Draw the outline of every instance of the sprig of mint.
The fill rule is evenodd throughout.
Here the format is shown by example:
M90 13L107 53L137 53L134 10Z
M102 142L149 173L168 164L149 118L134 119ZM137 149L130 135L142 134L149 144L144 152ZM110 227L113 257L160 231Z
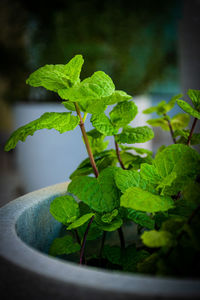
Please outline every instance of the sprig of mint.
M117 269L136 273L140 272L154 274L185 276L199 276L198 269L200 265L200 241L199 234L200 226L198 219L200 212L200 202L199 198L200 186L199 180L200 170L200 154L189 145L200 144L200 133L194 133L195 126L200 116L200 90L189 90L188 94L192 101L194 108L182 99L181 94L172 97L168 103L163 100L156 106L147 109L143 112L147 114L157 113L158 119L148 119L147 123L152 126L158 126L170 132L174 144L159 149L155 155L147 149L139 148L131 144L143 143L154 138L154 133L151 127L145 126L133 127L134 119L138 113L138 109L131 96L124 91L116 90L112 79L102 71L97 71L89 77L81 81L80 77L83 61L82 55L77 55L65 65L47 65L40 68L31 74L27 80L27 84L36 87L43 87L58 94L67 112L61 113L45 113L39 118L17 129L11 136L4 147L6 151L14 149L18 141L25 141L27 137L42 129L54 129L62 133L74 129L79 125L88 155L79 165L70 176L71 181L65 195L53 199L50 206L50 212L56 220L62 223L65 229L65 235L55 238L49 250L50 255L64 257L74 254L79 256L79 263L95 264L106 268ZM170 118L168 112L177 104L183 109L184 113L180 113ZM108 143L105 138L112 135L115 143L115 149L107 149ZM94 128L87 132L85 128L85 120L88 114ZM191 117L194 117L192 128L187 128ZM113 106L108 115L105 111L109 105ZM137 233L130 237L129 232L133 232L137 226ZM115 232L119 235L118 239L113 239Z

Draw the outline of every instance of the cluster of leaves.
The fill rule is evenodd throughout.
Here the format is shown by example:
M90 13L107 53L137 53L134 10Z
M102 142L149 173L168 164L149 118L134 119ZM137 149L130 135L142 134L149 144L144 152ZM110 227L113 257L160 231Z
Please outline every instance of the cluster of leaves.
M198 220L200 208L199 192L200 154L189 145L200 144L200 133L192 133L197 120L200 119L200 91L189 89L188 94L194 104L194 108L179 98L183 95L174 96L167 104L164 100L155 107L148 108L144 113L151 113L156 112L161 118L149 120L148 124L161 127L171 132L174 143L167 147L163 146L154 156L151 151L131 145L151 140L154 136L152 129L147 126L134 127L130 126L137 113L137 107L130 96L122 91L117 91L110 77L101 71L95 72L92 76L81 81L79 77L83 62L82 55L76 55L67 65L47 65L32 73L26 82L34 87L42 86L49 90L57 92L62 99L62 103L69 112L63 113L46 113L36 120L18 129L12 134L5 147L7 151L14 148L19 140L24 141L28 135L33 135L35 131L43 128L50 129L54 128L61 133L74 129L77 125L84 126L83 121L88 113L92 115L90 120L94 128L86 134L87 138L84 142L89 143L98 172L98 176L94 177L93 165L91 161L91 155L82 162L70 176L71 181L64 196L57 197L51 202L50 212L57 221L61 222L66 230L64 235L55 239L50 248L50 255L63 257L67 255L80 253L81 258L88 264L131 272L139 272L153 274L187 276L198 276L200 245L199 233L200 227ZM187 113L180 113L171 118L166 114L173 108L176 103ZM114 136L116 149L107 150L108 142L104 140L108 136ZM191 130L187 129L190 116L196 117ZM105 112L108 105L114 105L108 116ZM84 115L84 119L77 111L77 106ZM136 228L138 232L129 236L129 232L133 233ZM120 235L116 240L115 232ZM87 237L86 250L84 248Z

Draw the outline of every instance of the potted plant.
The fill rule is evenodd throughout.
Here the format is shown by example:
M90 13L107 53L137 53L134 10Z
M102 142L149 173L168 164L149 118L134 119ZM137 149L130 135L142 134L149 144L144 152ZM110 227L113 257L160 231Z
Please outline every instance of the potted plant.
M195 107L180 99L182 95L174 96L167 104L164 100L156 106L145 110L146 114L156 112L160 117L147 122L153 126L160 126L171 133L173 145L160 147L154 156L151 151L141 148L127 146L127 144L143 143L155 137L153 131L149 126L130 127L129 123L134 119L137 113L137 107L130 96L123 91L116 90L111 78L102 71L95 72L92 76L80 82L79 76L83 62L82 55L76 55L67 65L47 65L37 70L28 77L27 83L35 87L42 86L59 94L65 107L69 112L52 112L43 114L40 118L21 127L12 134L5 147L6 152L13 149L19 140L24 141L28 135L33 135L36 130L45 129L55 129L61 133L72 130L79 125L89 157L84 160L70 176L71 182L47 188L23 197L1 209L1 227L2 243L1 250L3 270L9 270L10 280L13 266L17 269L14 282L18 284L17 295L21 293L34 299L41 297L61 299L68 297L75 299L84 299L89 297L113 299L161 299L200 298L199 276L200 258L199 224L198 220L200 212L199 189L200 154L190 146L199 144L200 135L193 132L200 115L200 90L189 90L188 93ZM171 119L167 114L177 103L186 113L178 114ZM103 140L107 136L113 136L116 149L106 150L108 144ZM87 133L84 124L87 114L91 114L91 122L94 128ZM191 130L186 129L191 115L194 119ZM108 116L104 113L108 105L114 105ZM29 284L23 289L19 288L25 278ZM49 256L40 253L33 249L49 252ZM19 237L25 242L20 242Z

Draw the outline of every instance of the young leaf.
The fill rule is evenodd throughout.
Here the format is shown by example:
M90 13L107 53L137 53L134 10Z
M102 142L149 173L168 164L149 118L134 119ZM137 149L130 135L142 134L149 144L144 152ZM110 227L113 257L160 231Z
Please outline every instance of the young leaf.
M190 116L184 113L180 113L176 115L171 119L171 121L172 129L175 130L182 129L188 126L190 118Z
M134 102L121 102L117 104L109 114L110 116L111 122L118 128L124 127L125 126L129 124L135 117L137 113L137 107Z
M165 246L169 247L173 245L174 243L173 235L170 232L162 230L160 231L153 230L149 231L145 231L142 235L141 238L144 244L149 247L153 248L157 248Z
M109 141L104 141L105 137L105 135L104 135L95 129L92 130L88 132L87 133L88 138L91 149L93 154L99 153L106 149L108 145Z
M101 172L98 178L94 178L85 176L81 177L77 177L70 183L68 187L68 191L72 193L85 203L91 208L99 212L109 212L119 206L119 192L115 184L114 178L115 168L109 167Z
M75 57L71 59L69 63L65 65L44 65L46 66L40 68L31 74L27 80L26 83L34 87L38 87L41 86L47 89L48 90L56 92L61 89L65 89L69 88L74 84L80 81L79 77L82 66L84 61L82 57L82 55L76 55Z
M164 102L164 100L160 102L157 106L151 107L143 111L143 113L147 114L151 114L151 113L155 112L159 115L161 115L165 114L173 108L177 100L183 96L182 94L178 94L178 95L172 97L168 103L167 104L165 100Z
M72 88L68 89L61 89L57 92L61 98L65 100L69 100L73 102L83 103L83 105L87 103L87 101L94 100L102 100L102 104L104 104L103 99L105 97L109 96L114 92L115 88L114 84L111 79L108 75L101 71L97 71L99 72L95 72L92 76L73 86Z
M185 101L181 100L177 100L177 104L187 113L198 119L200 119L200 112L195 109L189 104Z
M157 106L151 107L147 109L146 109L142 112L145 114L153 114L151 113L155 112L159 115L163 115L166 111L165 108L166 104L166 100L165 102L164 100L160 102Z
M121 206L134 209L137 210L151 213L156 212L162 211L166 211L175 206L171 197L163 196L156 195L150 192L144 190L138 187L130 187L121 197Z
M112 211L113 212L107 213L101 216L101 221L105 223L109 223L118 215L118 211L119 210L115 209Z
M147 123L152 126L155 127L161 127L163 130L168 131L169 129L168 123L166 119L164 118L166 117L161 117L163 118L156 118L147 120Z
M63 101L62 103L65 107L67 109L71 111L76 111L74 103L70 101Z
M110 231L108 232L114 231L121 227L123 223L123 220L118 216L113 218L109 223L107 222L103 222L100 216L96 215L95 221L100 229L106 231Z
M139 143L143 143L147 141L152 139L154 137L154 133L151 128L150 128L147 126L138 127L134 128L128 126L124 128L121 134L116 135L116 141L120 143L126 143L130 144Z
M165 110L166 110L165 113L166 113L171 110L174 106L177 100L181 98L183 95L182 94L178 94L178 95L173 96L167 104L166 103Z
M125 92L120 90L117 90L115 91L109 96L104 98L104 102L106 105L110 105L120 102L127 101L133 98Z
M189 89L187 95L188 93L188 95L192 101L192 102L194 106L197 111L200 111L200 90Z
M118 131L118 129L114 127L110 120L104 113L99 113L101 114L93 114L90 121L91 121L92 125L100 132L106 136L110 136L115 135Z
M80 250L80 246L78 243L74 242L72 237L68 235L65 236L60 238L58 238L54 239L53 243L51 245L49 252L50 255L55 256L66 254L69 254L74 253Z
M124 151L129 150L133 150L137 153L142 155L144 154L148 154L146 155L152 156L153 154L154 153L150 150L142 148L135 147L133 146L128 146L120 145L118 146L122 149L120 150L126 150Z
M95 162L97 167L99 171L100 172L109 166L115 166L117 161L116 152L112 149L108 150L106 150L99 153L95 153L94 156ZM81 176L86 175L93 174L93 169L91 165L89 157L83 161L82 162L74 172L70 175L70 179L74 179L77 176Z
M93 213L90 213L86 214L82 216L76 220L67 227L67 230L69 230L77 228L81 226L89 220L96 214Z
M10 150L15 148L18 141L20 141L20 140L24 142L26 140L27 136L32 135L38 130L45 129L54 129L60 132L61 133L63 133L67 131L72 130L78 125L79 121L79 117L71 115L71 113L60 113L52 112L50 113L45 113L39 118L19 128L15 131L12 134L8 140L5 146L5 151L10 151Z
M74 221L78 218L79 214L79 208L78 204L72 196L66 195L64 196L57 197L51 202L50 207L50 212L56 220L64 224L66 224L70 223Z
M127 208L126 211L126 218L130 219L131 220L135 223L138 224L143 227L150 229L154 229L155 225L155 221L148 215L147 214L147 213L134 210L135 209Z

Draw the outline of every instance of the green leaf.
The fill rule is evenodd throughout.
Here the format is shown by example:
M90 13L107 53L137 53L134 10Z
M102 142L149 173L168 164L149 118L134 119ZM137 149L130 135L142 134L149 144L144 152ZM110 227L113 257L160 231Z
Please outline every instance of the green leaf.
M200 90L189 89L187 95L188 93L188 95L192 101L194 106L197 111L200 111Z
M155 221L148 215L147 214L147 213L134 210L135 209L127 208L126 218L130 219L131 220L135 223L138 224L143 227L150 229L154 229L155 225Z
M103 98L99 98L101 99L92 100L88 100L83 103L84 102L79 103L79 104L81 111L86 112L91 114L102 113L106 110L107 106L104 102Z
M76 220L71 224L67 227L67 230L69 230L77 228L81 226L89 220L96 214L93 213L90 213L86 214L82 216L78 219Z
M70 101L63 101L62 103L65 107L67 109L71 111L76 111L74 103Z
M101 114L93 114L90 120L93 126L100 132L106 136L110 136L115 135L118 131L118 129L114 127L110 120L104 113L99 113Z
M49 253L50 255L55 256L66 254L69 254L74 253L80 250L80 246L78 243L74 242L72 237L68 235L65 236L60 238L55 238L50 248Z
M174 195L184 187L185 183L189 180L195 179L200 170L200 155L193 149L185 145L179 144L174 144L176 145L171 145L167 147L162 151L157 154L153 162L153 166L157 169L158 174L165 180L166 185L169 185L168 180L170 181L170 187L168 190L168 195ZM167 178L169 179L164 179Z
M96 165L99 171L100 172L109 166L115 166L117 161L116 152L112 149L108 150L106 150L99 153L95 153L94 156L94 160L95 158ZM86 175L93 174L93 169L91 165L90 160L89 158L86 158L70 176L70 179L74 179L77 176L81 176Z
M153 154L154 153L150 150L142 148L135 147L133 146L129 146L119 145L119 147L123 150L133 150L137 153L142 155L145 154L152 156Z
M173 245L174 243L173 235L170 232L162 230L160 231L153 230L149 231L145 231L142 235L141 238L144 244L149 247L153 248L157 248L165 246L169 247Z
M165 114L173 108L177 100L183 96L182 94L178 94L178 95L172 97L168 103L167 104L165 100L164 102L164 100L160 102L157 106L151 107L143 111L143 113L147 114L151 114L155 112L159 115L163 115Z
M160 102L157 106L151 107L147 109L146 109L142 112L145 114L153 114L151 113L155 112L160 115L163 115L166 111L165 107L166 107L167 104L166 101L164 101L164 100Z
M106 149L108 145L109 141L104 141L105 137L105 135L104 135L95 129L92 130L88 132L87 133L88 138L89 142L93 155L97 153L99 153Z
M119 210L115 209L112 211L113 212L107 213L101 216L101 221L105 223L109 223L118 215L118 211Z
M107 169L103 170L100 174L98 178L86 177L88 176L77 177L69 184L68 189L69 192L74 194L91 208L98 212L109 212L118 207L119 205L119 192L115 184L114 175L116 168L112 167L108 167Z
M48 90L56 92L61 89L65 89L69 88L74 84L80 81L79 77L82 66L84 61L82 57L82 55L76 55L75 57L70 60L68 64L64 65L44 65L46 66L40 68L31 74L27 80L26 83L34 87L38 87L40 86L45 88Z
M26 140L27 136L32 135L38 130L45 129L54 129L60 132L61 133L63 133L67 131L72 130L78 125L79 121L79 117L73 116L69 113L60 113L52 112L50 113L45 113L39 118L19 128L15 131L12 134L7 142L5 146L5 151L10 151L10 150L15 148L18 141L20 141L20 140L24 142Z
M94 221L93 221L91 225L90 224L90 228L87 236L87 241L95 240L102 236L103 232L97 225ZM77 228L77 229L80 239L83 239L85 232L87 228L88 223L84 223L83 225Z
M174 133L174 137L176 137L180 136L181 138L177 141L178 143L187 144L188 139L190 132L190 130L176 130ZM196 145L200 144L200 133L193 133L190 144L192 145Z
M123 193L130 187L136 186L136 187L140 186L140 175L137 171L133 170L124 170L120 168L115 172L115 181L117 186L121 191Z
M125 92L120 90L117 90L115 91L109 96L104 98L104 102L106 105L110 105L120 102L127 101L133 98Z
M134 170L124 170L120 168L118 168L115 173L115 180L117 187L122 191L120 192L125 193L128 188L133 187L139 187L146 190L151 191L153 191L154 190L152 185L147 181L140 176L140 173Z
M144 164L141 165L140 174L142 178L154 184L156 184L161 181L161 177L158 172L156 168L155 167L155 166L144 163Z
M118 128L124 127L125 126L129 124L135 117L137 113L138 112L137 107L134 102L121 102L117 104L109 114L110 116L111 122Z
M64 224L70 223L74 221L78 218L79 214L79 208L78 204L72 196L66 195L64 196L57 197L51 202L50 207L50 212L56 220Z
M142 143L152 139L154 137L154 133L151 128L150 128L147 126L138 127L134 128L127 126L128 127L124 128L121 134L116 135L116 141L120 143L126 143L131 144L138 143Z
M182 100L177 100L177 104L187 113L198 119L200 119L200 112L199 112L191 106L186 102Z
M121 197L121 206L134 209L136 210L148 212L150 213L162 211L166 211L169 209L174 207L174 205L173 201L171 197L163 196L156 195L150 192L144 190L138 187L130 187Z
M121 227L123 223L123 221L120 217L116 216L118 217L113 217L113 218L110 222L110 223L107 222L103 222L102 220L102 216L100 216L96 215L95 217L95 221L100 229L106 231L110 231L108 232L114 231Z
M83 105L90 101L98 100L98 101L102 100L102 105L104 105L103 98L109 96L114 92L115 88L111 78L108 75L101 71L96 71L92 76L73 86L72 88L68 89L60 89L58 92L60 97L65 100L69 100L73 102L79 102L83 104Z
M190 120L190 116L184 113L180 113L176 115L171 119L171 121L172 129L175 130L182 129L188 126Z
M159 118L149 119L147 122L148 124L154 127L161 127L163 130L168 131L169 129L168 123L166 119L164 118L166 117L161 117L163 118Z
M181 98L183 95L182 94L178 94L178 95L173 96L170 100L166 105L165 107L166 113L171 110L174 106L177 100Z

